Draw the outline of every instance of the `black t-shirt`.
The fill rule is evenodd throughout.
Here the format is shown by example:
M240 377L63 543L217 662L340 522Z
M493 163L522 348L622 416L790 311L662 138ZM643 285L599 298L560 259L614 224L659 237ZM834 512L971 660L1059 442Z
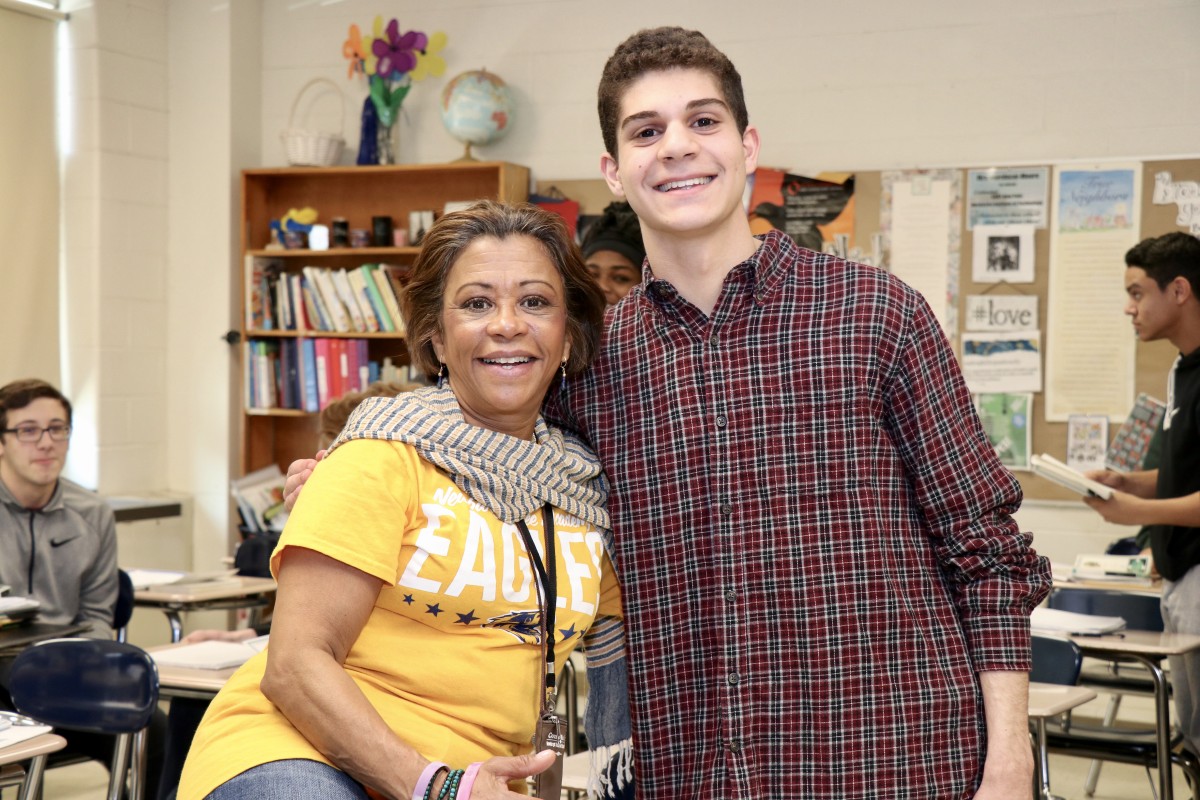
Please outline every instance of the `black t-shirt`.
M1177 498L1200 491L1200 349L1180 359L1174 370L1174 387L1166 413L1170 420L1164 419L1163 446L1158 475L1157 494L1159 498ZM1194 566L1200 563L1200 527L1164 526L1152 532L1151 545L1156 566L1164 578L1175 581L1180 579Z

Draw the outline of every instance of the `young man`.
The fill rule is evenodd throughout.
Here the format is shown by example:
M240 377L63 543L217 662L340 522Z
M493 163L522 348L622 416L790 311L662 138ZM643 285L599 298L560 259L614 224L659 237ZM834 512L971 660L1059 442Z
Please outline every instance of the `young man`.
M117 544L113 511L94 493L60 477L68 450L72 417L70 402L55 388L44 380L17 380L0 388L0 584L7 584L14 595L33 597L38 601L40 622L90 624L92 629L81 635L110 639L118 590Z
M1125 281L1128 298L1125 311L1141 341L1168 340L1180 351L1168 377L1167 408L1163 421L1161 450L1157 469L1124 474L1108 471L1092 472L1090 476L1118 490L1109 501L1085 500L1110 523L1151 525L1150 544L1156 569L1164 577L1162 612L1167 631L1200 634L1200 558L1200 296L1200 239L1178 231L1142 241L1127 252ZM1171 676L1179 724L1193 750L1200 752L1200 656L1190 655L1171 659Z
M1027 798L1032 764L1027 732L1028 613L1048 591L1049 571L1009 516L1020 502L1020 487L997 460L977 420L953 355L923 298L883 272L796 247L777 232L754 239L742 203L747 174L756 168L760 136L748 122L739 73L700 33L671 28L640 32L619 46L605 68L598 94L605 153L600 162L609 187L637 211L647 251L648 275L610 315L606 348L590 375L572 386L567 411L597 449L615 487L611 503L625 603L638 788L640 796L823 798L914 797Z
M118 592L117 546L114 513L99 496L61 477L71 436L72 410L70 402L53 386L41 380L17 380L0 388L0 583L9 586L12 595L31 597L39 602L39 622L87 624L92 627L78 635L94 638L113 638L112 624ZM67 755L83 754L108 766L113 756L113 736L67 729ZM164 715L158 711L152 724L147 750L147 797L153 797L161 768ZM8 666L0 659L0 708L13 709L3 678Z
M639 216L649 264L641 284L609 312L606 344L592 371L569 386L562 417L589 437L614 485L610 500L624 601L638 797L651 798L965 798L1005 800L1030 796L1032 759L1027 730L1028 614L1049 590L1049 568L1010 518L1022 495L984 436L954 358L928 306L916 292L878 270L798 248L778 232L755 239L742 203L747 174L755 170L760 140L748 121L739 74L700 33L665 27L636 34L619 46L605 67L599 90L604 178ZM289 471L291 491L300 484L312 462L296 462Z

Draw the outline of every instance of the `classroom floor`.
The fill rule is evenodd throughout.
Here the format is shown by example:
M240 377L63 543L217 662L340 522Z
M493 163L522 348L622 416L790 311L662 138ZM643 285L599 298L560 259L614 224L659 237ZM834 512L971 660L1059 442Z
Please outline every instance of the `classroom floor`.
M90 762L55 769L46 772L44 800L93 800L104 797L107 786L107 773L101 764ZM1156 789L1152 789L1151 780L1144 769L1124 764L1104 763L1097 790L1090 800L1153 800ZM1066 800L1089 800L1084 791L1084 785L1090 761L1082 759L1051 755L1050 760L1051 787L1055 795ZM1135 698L1127 698L1121 714L1131 720L1150 722L1152 709L1148 702ZM1182 773L1176 768L1174 775L1175 797L1180 800L1189 796ZM1103 710L1094 702L1081 708L1083 715L1090 716ZM15 790L6 790L4 800L15 796Z
M107 788L107 772L100 764L93 762L79 764L52 770L46 773L44 800L96 800L103 797ZM1102 768L1101 777L1093 800L1150 800L1155 797L1145 771L1140 768L1121 764L1105 763ZM1083 791L1089 761L1051 755L1051 768L1052 788L1055 794L1065 800L1089 800ZM1174 776L1176 798L1184 798L1188 796L1182 773L1177 768ZM7 796L16 796L14 790Z

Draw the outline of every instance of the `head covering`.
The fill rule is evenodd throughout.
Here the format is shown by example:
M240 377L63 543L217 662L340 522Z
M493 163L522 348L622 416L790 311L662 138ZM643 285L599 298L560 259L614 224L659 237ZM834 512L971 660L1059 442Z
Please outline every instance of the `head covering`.
M597 251L610 250L619 253L640 269L645 257L645 249L637 216L627 202L620 201L609 204L599 219L594 222L585 232L581 246L585 260Z

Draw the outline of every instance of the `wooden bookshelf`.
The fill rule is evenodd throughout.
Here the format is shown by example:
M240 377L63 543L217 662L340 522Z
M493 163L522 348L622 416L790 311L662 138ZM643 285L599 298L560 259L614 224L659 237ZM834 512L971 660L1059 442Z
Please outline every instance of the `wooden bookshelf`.
M240 429L240 463L242 474L276 463L284 470L293 459L312 455L317 445L317 414L288 408L258 408L248 404L247 368L253 342L279 342L304 338L363 339L372 361L390 357L395 364L408 364L407 346L402 334L383 332L298 331L275 328L265 330L248 324L247 256L275 260L287 274L298 273L306 266L353 269L363 264L411 264L418 252L418 247L335 248L321 251L302 249L269 249L271 221L282 218L291 208L315 207L320 224L329 225L335 217L345 218L350 228L371 230L373 216L390 215L396 228L407 228L410 211L429 209L440 215L446 203L487 198L519 202L528 198L530 174L528 168L502 162L466 162L445 164L350 167L309 167L252 169L242 171L239 280L241 296L241 376L239 396L243 410Z

